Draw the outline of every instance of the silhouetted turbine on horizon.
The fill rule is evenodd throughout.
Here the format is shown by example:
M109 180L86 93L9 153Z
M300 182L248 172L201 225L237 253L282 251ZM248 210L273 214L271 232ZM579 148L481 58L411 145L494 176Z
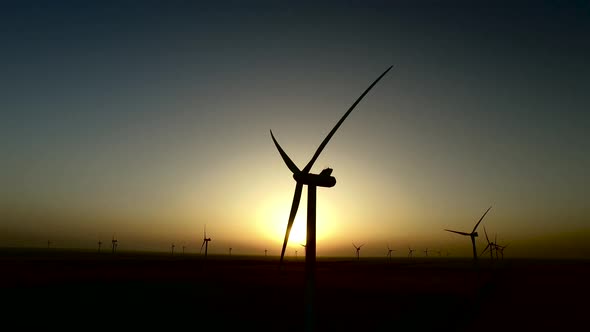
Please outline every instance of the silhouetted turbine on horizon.
M313 294L315 286L315 267L316 245L316 193L317 187L333 187L336 183L336 179L331 176L332 168L327 168L321 171L320 175L310 173L312 167L316 160L331 138L343 122L362 99L381 79L393 66L390 66L363 92L346 112L322 142L311 159L305 167L301 171L293 162L279 144L275 138L271 130L270 132L272 139L284 162L292 173L296 183L295 190L285 236L281 252L280 267L282 264L291 229L296 215L302 193L303 185L308 185L307 224L306 255L306 263L305 267L306 275L306 326L309 331L311 329L313 308Z
M115 237L113 233L112 240L112 253L114 254L116 251L118 245L118 241L119 240L115 239Z
M171 255L175 254L174 253L175 244L173 242L171 245Z
M100 253L102 244L102 243L99 239L98 244L98 253Z
M416 250L414 249L410 249L412 248L408 247L408 258L412 258L413 256L413 252Z
M492 261L494 259L493 254L494 254L494 250L496 250L496 245L494 242L490 242L488 237L486 229L484 224L484 233L486 238L487 244L486 246L480 255L483 255L489 248L490 253L490 257Z
M357 247L353 242L352 244L356 250L356 254L357 260L358 262L360 255L360 250L363 245L364 247L364 243Z
M206 225L204 225L204 236L202 245L199 253L201 254L204 245L205 247L205 258L207 258L208 250L208 244L211 240L211 238L207 238L206 233Z
M392 252L396 250L390 248L389 243L387 243L387 247L388 251L387 256L389 259L390 262L392 258Z
M232 252L232 247L230 247L229 250L229 256L231 256Z
M422 251L424 252L426 257L428 257L428 253L429 249L427 247L426 250Z
M473 253L474 261L477 261L477 255L476 248L475 239L478 235L479 234L475 231L485 216L491 208L491 205L485 212L476 224L471 233L469 233L445 229L445 231L451 232L466 236L469 236L471 240L473 249Z
M47 248L49 249L52 243L49 239L47 242Z
M267 256L267 249L264 250L265 256L266 258Z

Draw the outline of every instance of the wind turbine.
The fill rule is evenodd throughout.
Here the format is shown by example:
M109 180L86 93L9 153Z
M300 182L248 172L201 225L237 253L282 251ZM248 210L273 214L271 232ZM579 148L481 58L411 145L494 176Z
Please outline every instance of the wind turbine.
M354 243L351 244L355 247L356 251L357 261L359 260L360 252L361 247L364 246L364 243L357 247Z
M269 250L265 249L264 251L265 255L266 258L267 256L267 251Z
M410 249L412 248L408 247L408 258L412 258L413 256L413 252L416 250L414 249Z
M174 252L175 245L173 242L171 245L171 253L173 256Z
M509 244L508 244L504 246L502 246L498 245L496 249L496 253L497 252L499 251L501 255L501 259L503 260L503 250L509 246Z
M99 254L101 249L102 243L99 239L98 244L98 252Z
M207 258L208 248L208 244L211 240L211 238L207 238L206 233L206 224L204 227L204 235L203 242L200 250L200 254L204 245L205 247L205 258Z
M182 249L182 253L184 257L185 251L185 247L187 246L183 244Z
M49 249L52 243L49 239L47 242L47 248Z
M471 239L473 249L473 253L474 261L477 261L477 254L476 250L475 237L479 236L478 235L476 231L477 228L480 223L491 208L491 205L485 212L476 224L471 233L469 233L445 229L445 231L451 232L466 236L469 236Z
M390 262L391 262L392 256L392 252L396 250L391 249L388 243L387 242L388 254L387 252L387 257L388 257Z
M422 251L424 252L426 257L428 257L428 253L429 249L427 247L426 250Z
M307 328L311 330L313 309L312 304L313 293L315 286L315 268L316 246L316 195L317 187L333 187L336 183L336 179L331 176L332 168L323 169L320 174L314 174L310 173L312 167L316 160L331 138L343 122L362 99L381 79L393 66L390 66L363 92L346 112L322 142L311 159L305 167L301 171L293 162L279 144L275 138L271 129L270 133L273 141L283 160L291 172L296 183L294 195L287 225L286 232L281 252L280 263L281 267L290 233L298 208L302 193L303 185L307 185L308 189L307 218L306 259L305 271L306 279L306 298L308 299L306 308Z
M483 255L489 248L490 253L490 257L492 261L494 258L494 250L497 250L496 245L494 242L490 242L489 240L485 226L484 227L484 233L486 238L487 244L487 245L484 249L480 255ZM497 253L496 254L497 256Z
M229 250L229 256L231 256L232 252L232 247L230 247Z
M118 240L116 239L115 238L113 233L112 240L112 253L114 254L116 251L118 244Z
M440 258L441 254L441 250L439 249L440 250L436 250L436 252Z

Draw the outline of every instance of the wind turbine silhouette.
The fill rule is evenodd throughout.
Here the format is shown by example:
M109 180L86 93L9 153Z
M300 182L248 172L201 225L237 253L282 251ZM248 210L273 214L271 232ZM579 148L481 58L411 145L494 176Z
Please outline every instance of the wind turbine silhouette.
M496 249L496 254L499 251L501 255L501 259L503 260L503 250L509 246L509 244L504 245L506 246L502 246L498 245Z
M98 252L99 254L101 249L102 243L99 239L98 244Z
M387 243L388 253L387 252L387 257L388 257L390 262L391 262L392 256L392 251L396 251L390 248L389 243Z
M267 257L267 249L264 250L265 254L265 257Z
M118 244L118 240L116 239L115 238L113 233L112 240L112 253L114 254L116 251Z
M204 227L204 236L202 245L199 253L201 253L204 245L205 247L205 258L207 258L208 248L208 244L211 240L211 238L207 238L206 233L206 224Z
M484 227L484 233L486 238L487 244L487 245L484 249L480 255L482 255L489 249L490 253L490 257L493 261L494 257L494 250L498 250L495 248L497 247L495 243L496 242L490 242L489 240L485 226ZM496 255L497 257L497 252Z
M474 261L477 261L477 254L476 250L475 237L479 236L478 235L476 231L477 228L480 223L491 208L491 205L485 212L476 224L471 233L469 233L445 229L445 231L451 232L466 236L469 236L471 239L473 249L473 253Z
M229 250L229 256L231 256L232 252L232 247L230 247Z
M364 246L364 243L357 247L353 242L352 244L356 250L357 261L359 260L360 252L361 247Z
M426 250L422 251L424 252L426 257L428 257L428 253L429 249L427 247Z
M280 266L282 266L284 255L292 226L296 215L302 193L303 185L307 185L308 189L307 220L306 255L306 289L307 296L310 300L306 309L308 321L307 328L311 330L311 315L313 311L311 303L312 293L315 286L316 228L316 195L317 187L333 187L336 183L336 179L331 176L332 168L327 168L321 171L320 175L310 173L312 167L322 151L336 131L352 111L363 98L393 66L390 66L362 93L342 117L322 142L311 159L305 167L301 171L293 162L279 144L270 129L271 137L283 160L292 173L296 183L295 190L285 236L281 252L280 262Z
M171 253L173 256L174 252L175 245L173 242L171 245Z
M51 244L53 243L49 240L47 242L47 248L49 249Z
M413 252L416 250L414 249L410 249L412 248L408 247L408 258L412 258L413 256Z

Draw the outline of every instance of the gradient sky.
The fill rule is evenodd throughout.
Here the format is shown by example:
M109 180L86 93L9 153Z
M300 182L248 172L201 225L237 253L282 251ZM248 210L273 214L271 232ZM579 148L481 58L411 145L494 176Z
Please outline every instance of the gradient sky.
M453 256L470 255L470 240L442 230L446 228L469 232L488 206L493 206L481 225L510 247L506 255L544 257L590 257L590 133L590 2L506 2L398 1L250 2L148 1L98 1L94 2L18 1L0 4L0 108L3 114L0 123L0 246L44 246L49 238L59 247L94 248L99 239L107 243L115 232L121 249L168 250L171 242L198 253L205 223L212 253L225 253L230 245L236 254L279 254L295 184L270 138L269 128L300 169L308 162L321 141L364 89L391 64L395 66L363 100L336 133L315 164L313 173L332 166L337 186L318 189L318 255L355 256L351 242L366 243L360 255L385 256L388 241L398 257L407 255L407 247L449 250ZM287 255L303 248L307 192L305 188ZM477 246L482 249L486 241L480 236Z

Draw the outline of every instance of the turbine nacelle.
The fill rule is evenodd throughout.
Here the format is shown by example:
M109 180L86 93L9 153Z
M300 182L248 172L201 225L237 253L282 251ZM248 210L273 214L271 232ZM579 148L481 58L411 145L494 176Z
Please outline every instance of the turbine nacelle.
M474 232L470 234L472 235L470 236L474 237L478 237L478 233L476 232Z
M330 176L332 169L324 169L320 174L302 173L302 172L293 174L293 177L297 182L306 185L321 187L331 187L335 186L336 182L335 177Z

